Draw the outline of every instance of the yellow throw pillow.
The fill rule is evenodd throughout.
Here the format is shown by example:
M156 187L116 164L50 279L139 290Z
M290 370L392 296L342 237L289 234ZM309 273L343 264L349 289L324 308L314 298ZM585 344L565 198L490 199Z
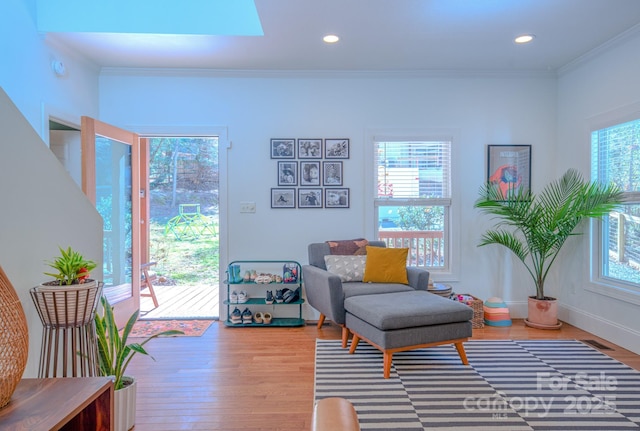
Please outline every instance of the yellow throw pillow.
M366 256L367 254L365 269L363 278L363 282L386 283L395 283L408 284L407 273L406 269L407 263L408 248L389 248L370 246L366 246Z

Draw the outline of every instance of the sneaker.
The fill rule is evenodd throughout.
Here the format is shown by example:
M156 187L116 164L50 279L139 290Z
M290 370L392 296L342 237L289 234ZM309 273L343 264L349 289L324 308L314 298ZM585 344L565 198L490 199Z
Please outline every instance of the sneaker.
M284 302L283 291L277 289L276 292L275 301L278 303L282 303Z
M241 324L242 322L242 315L239 309L236 307L232 312L230 316L230 320L232 324Z
M246 309L242 312L242 323L244 324L248 324L252 323L253 319L253 317L251 312L248 308L244 308Z
M271 313L267 312L264 312L262 316L264 325L265 324L270 324L272 320L272 316Z
M229 300L232 303L237 303L238 299L238 296L235 290L230 293Z
M246 292L247 291L240 291L237 296L237 302L240 303L245 303L247 302L249 298Z
M254 322L258 324L262 324L263 322L263 314L260 312L256 312L254 315Z
M271 291L267 291L266 294L265 303L268 304L273 304L274 300L273 292Z

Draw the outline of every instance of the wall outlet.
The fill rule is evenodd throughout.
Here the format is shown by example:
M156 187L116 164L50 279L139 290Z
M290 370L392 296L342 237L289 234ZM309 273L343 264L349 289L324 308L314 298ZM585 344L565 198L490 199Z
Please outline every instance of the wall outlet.
M241 202L240 205L240 212L243 213L255 213L256 211L256 203L254 202Z

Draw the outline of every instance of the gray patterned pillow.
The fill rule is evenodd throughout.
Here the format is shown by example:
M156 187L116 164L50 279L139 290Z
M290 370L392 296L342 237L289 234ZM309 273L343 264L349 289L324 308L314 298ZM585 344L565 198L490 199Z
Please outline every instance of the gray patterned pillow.
M324 258L328 273L329 272L339 276L342 282L362 281L366 262L366 255L325 255Z

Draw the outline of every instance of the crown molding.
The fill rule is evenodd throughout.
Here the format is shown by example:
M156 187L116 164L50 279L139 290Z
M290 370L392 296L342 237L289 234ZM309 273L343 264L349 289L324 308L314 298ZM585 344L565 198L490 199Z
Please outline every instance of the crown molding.
M639 23L613 38L600 45L568 63L557 70L558 77L562 76L576 69L582 65L596 58L613 49L622 45L640 34L640 23Z
M400 71L356 70L263 70L237 69L193 69L171 68L124 68L106 67L101 69L100 76L149 76L172 77L198 77L221 78L255 78L270 79L293 78L318 79L358 79L413 78L417 79L434 78L556 78L556 71L544 70L422 70Z

